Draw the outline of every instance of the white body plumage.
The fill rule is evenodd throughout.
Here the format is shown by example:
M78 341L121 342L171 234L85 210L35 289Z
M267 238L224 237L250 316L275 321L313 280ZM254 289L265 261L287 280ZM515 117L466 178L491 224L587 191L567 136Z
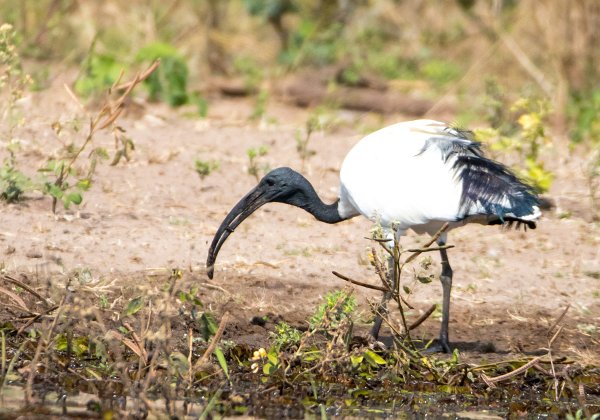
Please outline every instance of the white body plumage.
M473 188L473 194L480 194L475 200L472 195L465 196L465 188L471 187L469 176L492 174L494 182L498 176L494 171L506 176L501 165L478 155L478 144L467 137L466 133L449 127L445 123L429 120L416 120L389 126L368 135L358 142L346 156L340 172L340 198L338 210L342 216L362 215L389 228L393 222L398 226L397 234L402 235L408 228L420 233L434 233L447 221L451 228L470 222L488 223L500 215L489 209L503 209L501 216L509 218L517 216L523 220L533 221L541 215L539 208L534 204L528 205L526 210L519 208L520 214L513 209L519 205L524 193L521 188L511 189L511 178L498 182L487 183L477 191ZM456 162L463 156L478 160L480 170L467 173L461 162Z

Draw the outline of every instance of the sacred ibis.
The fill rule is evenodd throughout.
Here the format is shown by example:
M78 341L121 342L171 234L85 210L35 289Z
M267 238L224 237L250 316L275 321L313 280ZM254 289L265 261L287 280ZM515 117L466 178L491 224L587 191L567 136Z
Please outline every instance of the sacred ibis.
M340 173L339 199L328 205L321 200L308 180L290 168L277 168L266 174L256 186L233 207L218 229L208 252L207 273L209 278L213 277L216 257L224 242L239 224L264 204L271 202L285 203L304 209L320 221L333 224L361 215L380 223L389 236L397 240L410 228L417 233L434 234L448 221L450 230L472 222L489 225L518 223L533 229L540 214L538 200L532 188L523 182L504 165L484 156L479 143L473 140L471 133L433 120L418 120L392 125L367 135L354 146L343 161ZM441 249L442 272L440 278L443 290L442 324L439 339L439 349L449 353L448 329L452 272L446 250ZM447 230L438 240L438 244L445 245L447 238ZM377 336L380 323L373 328L372 333Z

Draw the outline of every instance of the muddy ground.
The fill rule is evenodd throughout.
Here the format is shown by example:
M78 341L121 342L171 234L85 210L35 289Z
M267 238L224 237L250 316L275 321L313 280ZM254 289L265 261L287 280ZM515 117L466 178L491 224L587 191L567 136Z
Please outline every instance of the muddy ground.
M93 274L80 281L110 285L110 299L121 299L118 291L141 282L151 283L172 268L184 269L183 282L202 288L205 303L218 315L230 310L234 317L223 337L258 348L268 346L268 332L279 319L301 327L327 291L348 286L331 274L332 269L361 281L377 283L377 276L366 260L370 223L361 217L332 226L319 223L301 210L278 204L267 205L246 221L230 238L218 256L214 280L207 280L204 264L211 239L228 210L257 182L248 173L247 149L268 146L268 154L260 159L260 165L302 167L294 136L304 126L310 111L271 101L261 122L248 121L254 105L252 99L210 99L208 118L199 120L191 107L173 110L161 105L135 104L120 122L137 147L131 161L112 167L105 163L99 167L92 186L80 207L52 214L49 198L34 194L16 204L1 203L0 242L4 271L32 284L83 271ZM466 360L510 358L510 353L533 353L547 345L546 331L567 305L571 306L563 322L565 329L554 346L557 352L598 364L600 317L600 224L591 222L592 210L583 169L584 155L567 157L550 154L549 164L558 177L549 195L558 206L546 212L535 231L507 231L496 227L468 226L450 234L450 260L455 271L452 301L451 339ZM68 127L74 116L84 114L57 82L55 87L33 95L22 101L26 123L18 132L22 147L17 164L32 175L49 155L57 152L69 141L83 137L67 129L59 136L50 127L55 120ZM313 135L308 147L317 153L304 163L303 172L326 202L336 199L339 167L346 153L367 131L407 118L400 115L381 117L365 113L336 111L335 128ZM437 281L425 286L417 283L408 276L406 280L413 290L411 320L434 303L441 302L441 287ZM365 322L358 331L367 332L368 302L378 300L378 292L355 288ZM195 159L220 161L220 168L201 180L194 168ZM434 338L439 330L439 317L432 317L416 330L417 337ZM100 134L95 141L109 148L114 144L109 134ZM426 239L410 234L404 242L408 247ZM255 317L266 317L267 323L263 326L250 322ZM438 256L434 254L435 270L439 271ZM8 157L3 147L1 159Z

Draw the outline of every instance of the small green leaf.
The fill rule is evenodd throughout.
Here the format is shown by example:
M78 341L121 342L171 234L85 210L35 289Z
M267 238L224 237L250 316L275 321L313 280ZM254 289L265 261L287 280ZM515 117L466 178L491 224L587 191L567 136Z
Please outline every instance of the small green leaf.
M95 149L94 149L93 153L97 156L103 160L107 160L109 159L109 155L108 151L105 148L99 147Z
M127 316L132 315L138 312L142 307L144 302L143 303L143 298L144 297L140 296L129 301L125 310L125 315Z
M84 191L87 191L91 186L91 180L88 178L82 178L84 179L80 179L76 184L76 187Z
M46 185L46 190L48 194L54 198L59 199L63 197L64 193L62 189L58 186L54 184L48 183Z
M186 356L179 352L174 352L169 355L169 360L170 366L174 368L174 369L178 374L182 374L188 371L190 366L188 360Z
M80 205L82 201L82 196L80 193L76 192L70 192L67 197L68 201L77 205Z
M387 362L380 356L374 352L370 350L366 350L364 354L370 361L378 365L385 365Z
M55 348L55 350L60 351L66 351L68 343L66 334L59 334L56 339Z
M220 347L217 346L214 351L215 356L216 356L218 361L221 368L225 374L228 380L230 379L228 369L227 363L224 355Z
M263 373L267 375L271 375L273 373L277 370L277 366L274 365L270 363L268 363L263 366Z
M207 341L214 335L218 328L217 324L212 314L208 313L209 312L204 312L200 318L202 335L204 340Z
M364 359L364 356L362 355L352 355L350 356L351 362L353 367L356 367L362 363Z
M433 276L433 275L426 276L418 275L417 278L418 281L423 284L427 284L432 282Z
M119 163L120 159L124 156L124 154L123 150L118 150L115 154L115 155L112 162L111 161L110 166L115 166Z
M269 352L267 356L268 359L270 363L274 365L278 365L279 362L277 354L273 353L274 352Z

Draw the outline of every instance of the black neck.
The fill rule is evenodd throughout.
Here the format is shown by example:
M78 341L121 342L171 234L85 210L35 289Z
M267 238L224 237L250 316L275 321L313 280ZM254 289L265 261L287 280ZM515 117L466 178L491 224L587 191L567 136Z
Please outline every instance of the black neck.
M294 181L299 188L296 193L283 202L290 204L301 208L313 215L319 221L331 224L340 222L346 219L341 217L338 211L338 205L339 199L331 204L324 203L317 194L310 182L300 175L296 173L297 179Z
M311 200L304 206L302 208L313 215L319 221L331 224L337 223L342 221L346 219L341 217L338 211L338 205L339 199L331 204L326 204L315 194L316 200Z

